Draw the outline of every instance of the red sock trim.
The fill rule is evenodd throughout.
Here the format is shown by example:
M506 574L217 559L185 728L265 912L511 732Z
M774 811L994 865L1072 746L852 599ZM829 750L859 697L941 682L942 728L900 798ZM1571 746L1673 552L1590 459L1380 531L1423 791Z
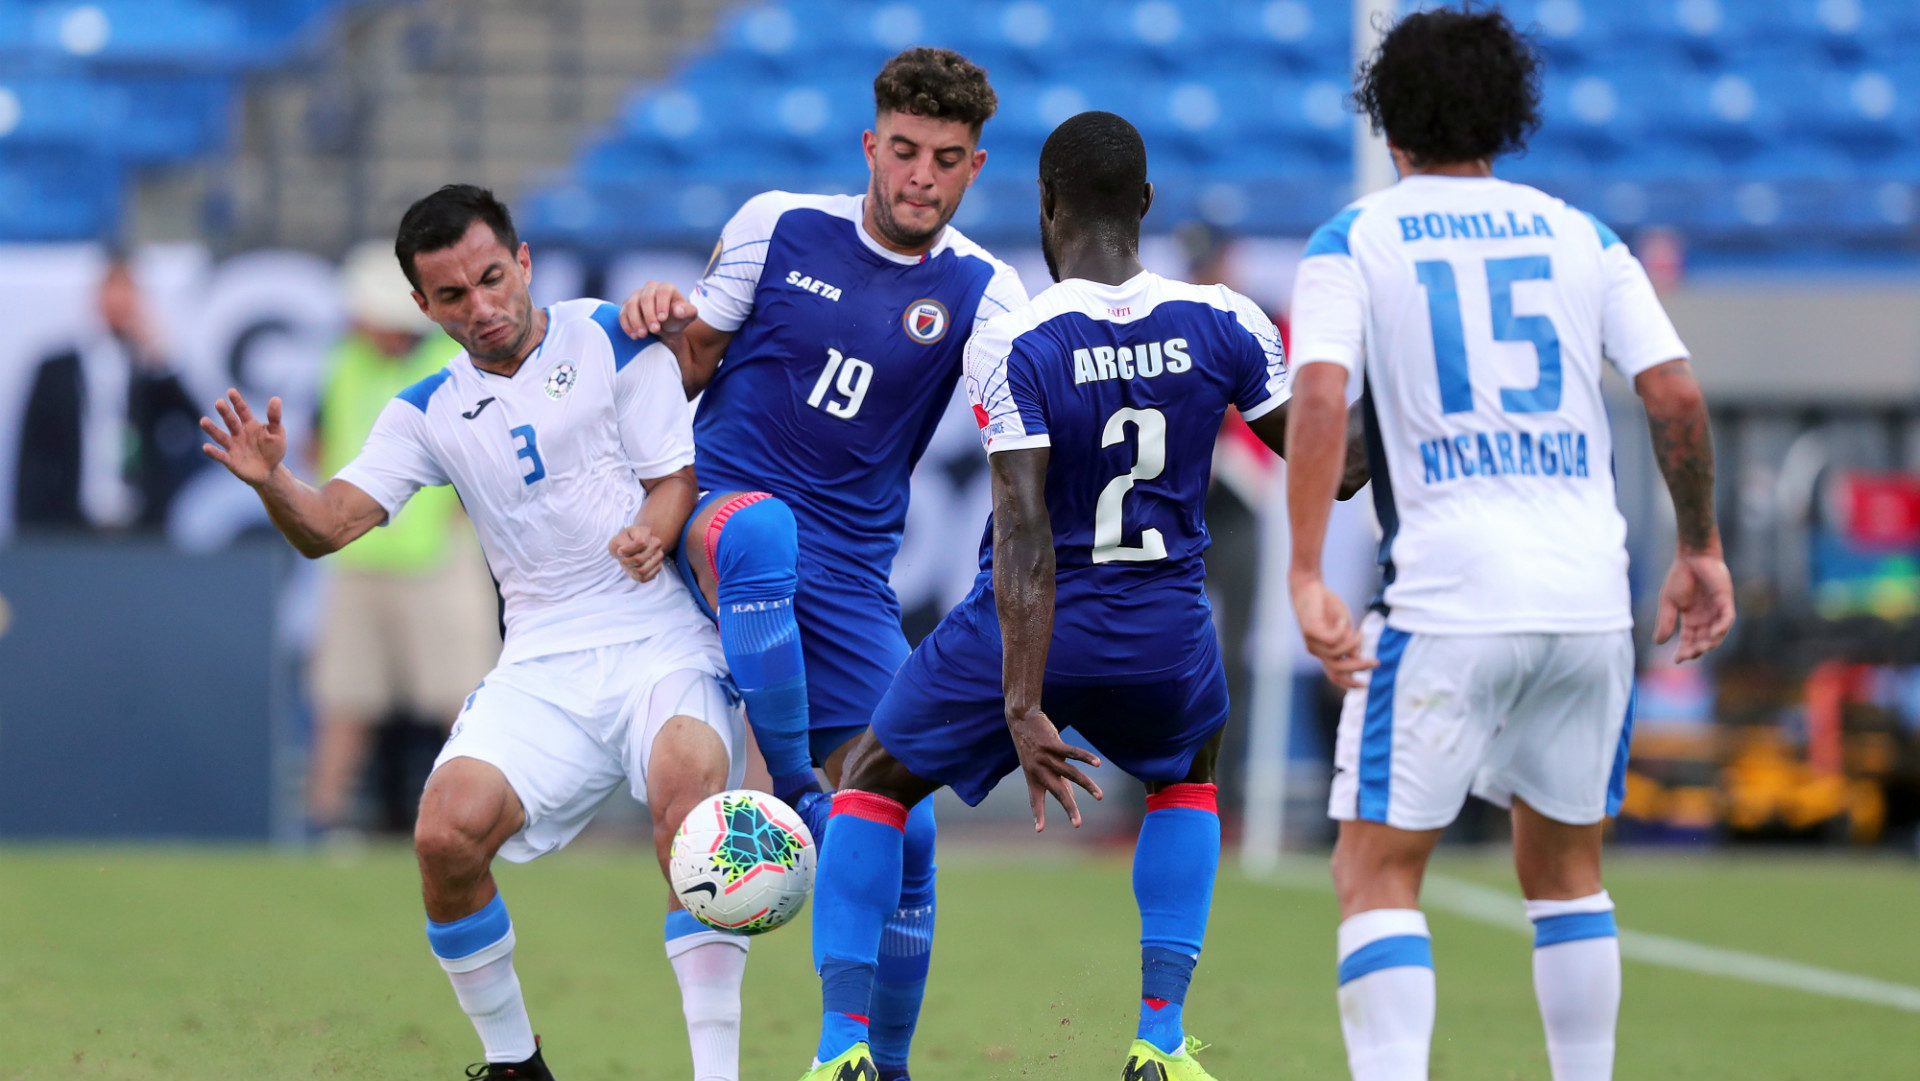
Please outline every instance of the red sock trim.
M843 1015L863 1026L870 1026L870 1018L867 1016L848 1013Z
M1147 796L1147 808L1149 813L1160 810L1183 808L1200 810L1217 815L1217 784L1180 783L1169 786Z
M721 505L709 520L704 532L704 545L708 563L716 582L720 578L716 558L720 535L726 523L734 513L748 506L771 497L767 492L749 492L737 496Z
M871 793L853 790L843 790L834 793L830 817L844 814L892 827L903 832L909 811L903 804L886 797Z
M1167 1000L1151 997L1144 997L1143 1001L1148 1007L1156 1012L1164 1008L1169 1004L1169 1000Z

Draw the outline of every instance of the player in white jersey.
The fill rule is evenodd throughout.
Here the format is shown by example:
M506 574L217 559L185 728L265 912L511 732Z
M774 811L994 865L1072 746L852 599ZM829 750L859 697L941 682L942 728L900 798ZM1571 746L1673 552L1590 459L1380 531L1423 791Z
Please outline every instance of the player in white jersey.
M528 292L532 264L504 206L479 187L452 184L414 204L402 220L395 250L421 308L465 348L444 370L407 389L385 408L359 456L317 491L287 470L280 400L271 399L263 425L235 390L216 406L225 427L203 418L208 454L256 489L276 526L309 558L329 554L391 518L423 486L452 483L471 518L505 602L506 636L498 665L468 698L423 793L415 837L428 919L427 938L483 1042L486 1064L468 1077L549 1079L512 965L515 933L489 868L495 853L520 863L564 846L622 782L652 809L656 849L664 875L674 831L693 804L742 781L745 737L727 685L720 642L675 573L660 573L696 500L691 423L677 363L665 345L623 333L614 305L582 299L536 310ZM668 890L667 949L681 986L696 1073L702 1078L737 1079L740 990L748 939L698 928Z
M1660 596L1657 642L1680 630L1679 660L1696 658L1722 640L1734 617L1731 589L1714 523L1708 417L1685 352L1638 262L1610 229L1544 193L1492 177L1492 158L1520 148L1537 123L1538 58L1498 11L1440 9L1406 17L1362 70L1357 98L1387 138L1402 180L1354 203L1311 237L1295 287L1289 505L1294 541L1290 586L1307 645L1348 692L1337 740L1330 812L1341 824L1332 867L1341 909L1338 998L1355 1081L1425 1081L1434 1015L1433 957L1417 894L1429 852L1470 791L1512 809L1517 872L1536 931L1533 975L1555 1081L1603 1081L1611 1076L1621 971L1611 901L1600 880L1601 829L1622 793L1634 674L1624 523L1616 507L1608 423L1599 388L1604 359L1642 395L1678 525L1677 556ZM1360 629L1320 578L1320 549L1340 467L1334 439L1351 369L1365 371L1363 406L1382 545L1383 592Z

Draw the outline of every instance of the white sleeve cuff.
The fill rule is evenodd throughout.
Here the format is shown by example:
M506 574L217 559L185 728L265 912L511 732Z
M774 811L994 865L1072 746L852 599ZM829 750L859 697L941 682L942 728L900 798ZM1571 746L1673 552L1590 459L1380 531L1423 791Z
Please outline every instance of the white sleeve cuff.
M1244 421L1251 422L1273 411L1290 399L1290 394L1271 394L1268 398L1251 409L1242 411L1241 416Z
M1007 451L1030 449L1050 446L1050 437L1045 433L1000 437L991 440L988 449L989 454Z

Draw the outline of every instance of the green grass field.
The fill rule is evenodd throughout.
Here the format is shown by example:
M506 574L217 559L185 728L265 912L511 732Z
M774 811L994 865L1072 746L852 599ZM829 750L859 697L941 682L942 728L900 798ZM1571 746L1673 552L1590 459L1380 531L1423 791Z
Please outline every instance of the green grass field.
M410 853L377 847L352 864L251 850L0 849L0 1079L455 1079L478 1045L425 945ZM946 856L934 970L914 1059L925 1081L978 1078L1113 1078L1131 1035L1137 986L1136 923L1124 860L1101 857L1000 861L977 849ZM595 846L500 871L519 934L518 965L537 1030L562 1081L683 1078L690 1073L675 986L659 945L663 886L640 853ZM1907 984L1920 983L1920 869L1905 861L1799 857L1721 858L1618 855L1608 871L1623 926ZM1920 1077L1920 1014L1628 962L1618 1072L1620 1079L1836 1080ZM1204 1059L1221 1079L1345 1077L1333 992L1334 907L1322 867L1308 860L1271 883L1222 874L1205 954L1186 1011L1192 1031L1215 1044ZM1433 1071L1436 1080L1548 1078L1530 986L1529 940L1513 931L1431 911L1441 995ZM797 1078L810 1055L818 1007L804 920L756 942L747 980L743 1075L749 1081ZM1497 858L1468 855L1441 860L1442 873L1507 888L1511 880Z

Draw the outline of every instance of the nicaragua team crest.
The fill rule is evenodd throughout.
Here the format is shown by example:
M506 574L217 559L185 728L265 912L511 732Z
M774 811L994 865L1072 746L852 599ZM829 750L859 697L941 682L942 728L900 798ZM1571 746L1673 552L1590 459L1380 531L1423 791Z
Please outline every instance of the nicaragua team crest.
M572 361L562 360L551 369L544 383L545 393L554 400L558 400L566 396L573 388L577 380L577 367Z
M943 304L933 298L925 298L909 304L902 317L903 328L909 337L921 344L931 344L940 340L947 331L950 321L949 313Z

